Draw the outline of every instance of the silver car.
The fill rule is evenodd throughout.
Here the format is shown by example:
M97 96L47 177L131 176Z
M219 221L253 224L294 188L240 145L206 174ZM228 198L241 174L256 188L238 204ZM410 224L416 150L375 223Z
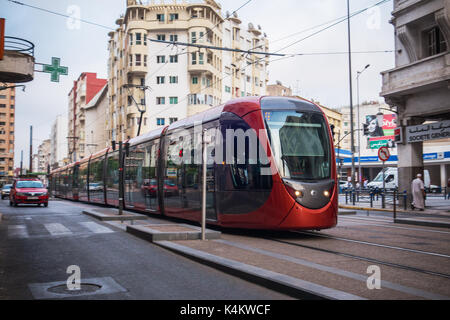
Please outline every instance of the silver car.
M12 186L12 184L7 184L3 186L1 190L1 197L2 199L7 198L9 198L10 190Z

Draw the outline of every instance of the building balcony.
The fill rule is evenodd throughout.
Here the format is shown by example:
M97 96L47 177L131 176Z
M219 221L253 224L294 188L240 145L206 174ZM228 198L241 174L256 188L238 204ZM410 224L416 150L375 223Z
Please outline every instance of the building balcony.
M204 73L204 72L212 74L218 73L218 72L211 64L204 62L203 64L199 64L197 60L197 64L193 65L194 64L189 64L188 69L189 72L196 73Z
M35 65L34 52L34 44L26 40L18 38L6 36L4 42L4 56L2 60L0 60L0 82L11 83L20 83L32 81L34 77L34 69Z
M148 67L143 65L143 63L142 62L141 66L135 66L135 65L127 67L127 72L130 73L138 75L143 75L147 74L148 70Z
M445 84L450 78L450 54L447 52L416 61L413 63L382 72L382 89L381 96L386 98L402 96L423 91L424 90Z

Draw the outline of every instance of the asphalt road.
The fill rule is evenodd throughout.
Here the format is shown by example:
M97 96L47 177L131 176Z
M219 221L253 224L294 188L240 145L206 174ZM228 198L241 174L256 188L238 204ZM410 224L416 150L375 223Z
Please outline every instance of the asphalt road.
M0 202L0 213L4 215L0 223L0 300L11 299L156 299L182 300L190 299L213 300L217 299L232 300L250 299L261 300L291 299L289 297L234 277L182 257L82 214L82 204L65 201L51 201L48 208L32 206L9 207L7 199ZM79 266L82 284L87 283L98 286L82 286L81 294L68 293L64 284L73 273L67 273L67 268L72 265ZM46 289L57 286L51 290Z

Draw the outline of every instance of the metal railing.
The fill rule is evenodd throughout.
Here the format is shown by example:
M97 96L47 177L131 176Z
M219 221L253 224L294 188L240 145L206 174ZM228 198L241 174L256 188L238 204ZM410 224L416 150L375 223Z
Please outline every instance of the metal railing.
M33 43L27 40L19 38L7 36L5 36L4 45L5 51L11 51L23 53L32 56L34 56L34 49L35 47Z

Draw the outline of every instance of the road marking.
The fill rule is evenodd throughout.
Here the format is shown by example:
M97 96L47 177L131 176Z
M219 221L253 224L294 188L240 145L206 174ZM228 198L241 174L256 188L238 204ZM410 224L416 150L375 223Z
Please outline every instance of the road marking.
M95 222L80 222L81 226L82 225L91 231L95 233L113 233L114 231L110 229Z
M28 228L24 225L9 225L8 228L8 237L11 238L28 238L29 236L27 229Z
M72 234L72 232L63 225L59 223L51 223L49 224L44 224L45 227L52 236L67 235Z

